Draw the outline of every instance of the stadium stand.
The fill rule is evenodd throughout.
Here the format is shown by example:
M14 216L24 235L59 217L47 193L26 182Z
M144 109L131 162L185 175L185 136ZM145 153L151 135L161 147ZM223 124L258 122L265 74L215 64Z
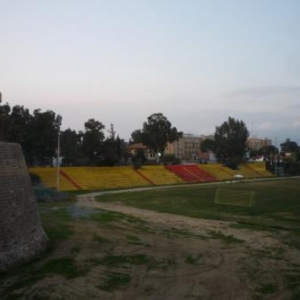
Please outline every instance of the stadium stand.
M170 165L164 167L169 170L178 176L184 181L187 183L194 183L203 182L216 181L215 177L204 170L200 169L197 165Z
M170 171L172 172L183 180L184 182L189 183L196 183L200 182L200 179L191 172L186 169L184 165L166 165L165 168Z
M237 171L238 173L243 175L246 178L258 178L263 177L260 173L255 171L254 169L250 168L249 167L247 164L243 164L239 166Z
M179 184L185 182L173 173L168 170L162 166L158 165L156 166L144 166L140 169L137 171L147 178L156 185L166 185Z
M149 186L150 183L134 171L132 167L126 167L66 167L62 168L65 173L71 178L75 181L84 189L114 189L135 187L144 186Z
M198 165L186 165L187 169L197 176L202 182L212 182L217 180L215 176L214 176L208 172L207 172Z
M262 176L265 177L273 177L274 175L266 169L266 164L263 160L262 162L258 162L248 163L247 166L252 169L254 170Z
M47 167L38 167L36 168L31 168L30 167L29 172L35 174L39 176L42 182L46 187L55 188L56 188L57 173L55 168ZM66 178L64 176L60 175L59 180L60 190L69 190L69 191L78 189L78 187L71 182Z
M229 170L225 170L228 169L224 167L220 164L216 163L214 164L201 164L200 167L204 170L209 173L213 176L219 181L229 180L233 178L234 173Z
M79 189L87 190L116 189L158 185L167 185L187 183L193 183L232 180L235 175L241 175L245 178L273 177L273 175L265 169L265 162L251 163L240 165L237 170L233 170L221 164L212 164L190 165L144 166L138 170L134 170L131 166L115 167L64 167L60 168L60 190L64 191L81 190ZM46 187L56 188L56 169L48 167L29 168L30 172L39 176Z

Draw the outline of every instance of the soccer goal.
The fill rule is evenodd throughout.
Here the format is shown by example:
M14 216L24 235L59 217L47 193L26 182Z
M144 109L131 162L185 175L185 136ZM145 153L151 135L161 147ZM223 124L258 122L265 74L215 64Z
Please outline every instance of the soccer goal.
M215 203L219 204L232 205L240 206L244 206L248 207L255 206L255 191L243 190L238 190L228 189L218 188L215 195Z

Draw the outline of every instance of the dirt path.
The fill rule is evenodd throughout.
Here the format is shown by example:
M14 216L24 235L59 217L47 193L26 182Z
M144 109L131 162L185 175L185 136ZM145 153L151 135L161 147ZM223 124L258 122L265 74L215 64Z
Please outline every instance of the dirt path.
M116 297L112 299L158 299L246 299L287 299L288 292L284 290L284 280L281 276L279 270L282 266L281 262L256 257L253 253L263 252L267 249L283 249L284 245L273 235L265 231L242 230L230 227L235 223L221 221L201 219L165 213L160 213L131 206L116 202L101 202L95 201L96 194L79 196L77 205L85 207L117 212L142 219L158 232L184 232L188 236L167 241L163 239L151 241L151 254L157 257L161 255L174 257L181 262L175 273L161 274L161 272L153 274L139 274L139 282L135 288L131 290L130 296ZM207 258L205 263L192 268L186 268L182 262L184 253L189 253L195 256L200 255ZM145 288L144 282L148 282L151 287L156 286L157 294L150 293L146 294L141 293L141 286ZM231 237L242 243L226 244L226 237ZM266 287L272 287L275 291L266 291L264 296L260 293ZM299 256L295 257L291 253L287 255L297 260ZM163 278L163 286L159 282ZM288 252L289 248L284 248Z
M163 213L142 209L116 202L101 202L95 201L95 197L93 193L90 195L79 195L77 205L80 206L100 209L110 211L120 212L121 213L139 218L150 223L154 226L161 229L177 229L190 232L192 234L202 236L207 236L207 232L215 231L219 231L226 235L231 235L246 242L251 244L255 247L259 248L264 247L278 246L278 241L269 237L269 233L257 231L246 231L229 227L234 224L234 222L230 222L195 218L167 213Z
M19 274L5 280L1 288L7 291L7 287L19 278L22 288L18 283L7 299L24 299L28 300L41 299L55 300L59 299L86 300L93 299L116 300L251 300L259 299L266 300L283 300L291 298L285 284L285 279L282 271L291 266L295 269L296 263L300 261L299 253L285 245L277 237L278 233L234 228L232 222L201 219L141 209L115 202L99 202L94 200L99 193L80 195L74 205L69 203L65 206L49 207L43 212L64 212L63 216L57 213L57 219L49 217L48 226L56 225L59 230L71 230L72 234L60 241L44 261L36 262L39 266L67 259L76 272L78 267L81 271L75 276L68 277L58 272L46 273L41 279L35 280L30 285L26 275ZM72 213L64 220L66 212L76 212L76 218ZM79 219L80 212L90 214ZM109 212L118 212L124 215L113 214Z

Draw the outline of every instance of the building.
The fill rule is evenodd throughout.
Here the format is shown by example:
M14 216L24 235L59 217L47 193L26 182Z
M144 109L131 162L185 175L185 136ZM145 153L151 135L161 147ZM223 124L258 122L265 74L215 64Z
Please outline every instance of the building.
M204 136L198 136L191 134L183 134L183 135L179 140L172 143L168 143L164 152L164 154L172 154L179 158L180 159L186 161L194 161L198 160L201 154L201 150L200 147L203 140L205 139Z
M250 149L254 150L258 150L262 148L263 147L267 146L271 146L272 144L272 140L268 138L261 138L253 137L249 137L247 141L247 144Z
M143 144L141 143L135 143L127 146L127 151L130 155L134 156L140 151L142 151L146 159L151 161L155 161L157 160L157 156L156 153Z

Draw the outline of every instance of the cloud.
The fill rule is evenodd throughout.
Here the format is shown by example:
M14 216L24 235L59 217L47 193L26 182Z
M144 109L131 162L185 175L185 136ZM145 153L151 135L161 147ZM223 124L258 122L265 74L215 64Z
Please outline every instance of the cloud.
M226 95L231 97L246 98L250 97L253 98L258 98L275 97L287 95L292 96L299 96L300 94L300 86L262 86L260 87L256 87L241 89L235 90L228 93Z
M300 127L300 119L296 120L293 124L293 127Z
M257 126L259 130L267 130L272 128L272 124L269 122L264 122L262 123Z
M300 108L300 86L258 86L249 88L234 90L230 92L223 94L226 100L224 103L229 107L233 107L237 110L245 112L248 111L252 113L274 113L284 115L288 114L291 118L295 113L296 109Z

